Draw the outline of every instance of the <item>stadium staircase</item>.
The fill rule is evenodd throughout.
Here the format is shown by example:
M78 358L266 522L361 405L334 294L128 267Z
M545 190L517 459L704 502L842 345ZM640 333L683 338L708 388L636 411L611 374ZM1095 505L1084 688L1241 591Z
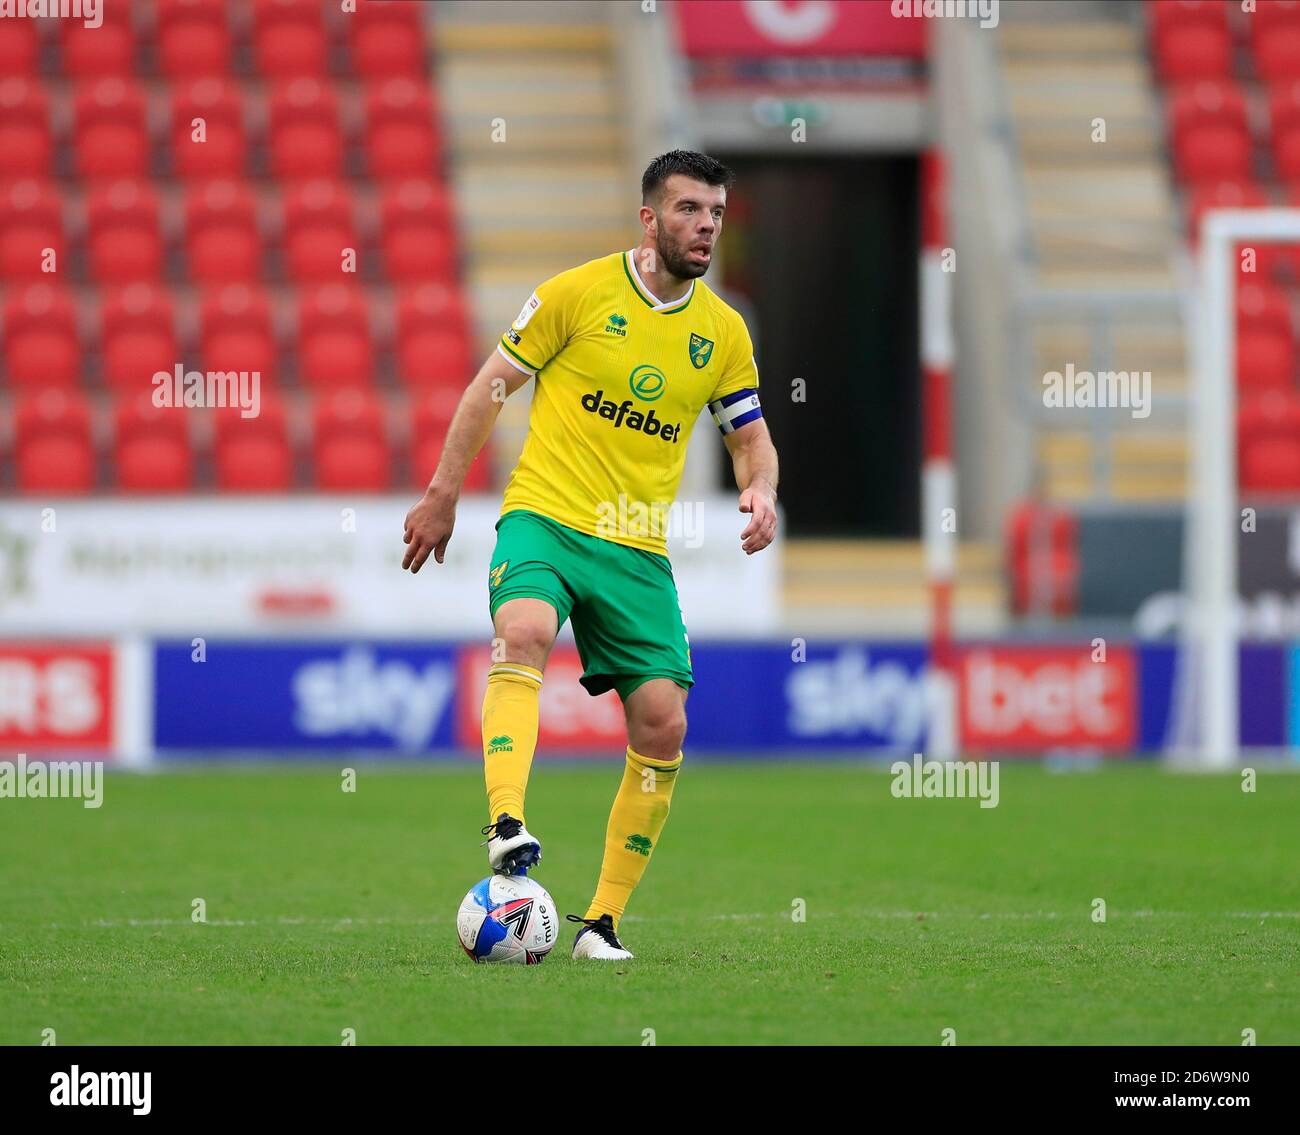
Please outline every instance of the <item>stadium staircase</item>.
M441 0L437 5L437 52L441 102L450 109L445 122L453 185L465 248L467 286L475 319L476 357L484 357L538 283L566 268L632 244L637 233L628 216L628 137L622 125L613 34L604 5L588 2L481 4L468 0ZM498 484L516 461L526 433L528 398L513 398L504 405L495 436Z
M1027 494L1006 516L1007 557L1016 612L1069 614L1072 579L1079 569L1071 545L1080 518L1153 508L1174 514L1185 502L1192 290L1199 219L1209 207L1300 204L1300 5L1293 0L1262 0L1251 12L1224 0L1099 3L1092 0L1036 0L1004 6L997 36L969 44L995 53L1002 116L1019 227L1009 245L1012 341L1005 367L992 366L1011 377L1008 399L1028 426L1034 458L1018 490ZM1293 496L1300 491L1300 389L1297 385L1296 301L1300 296L1300 257L1293 247L1260 245L1253 270L1243 267L1237 289L1238 478L1243 492ZM1116 409L1068 411L1043 405L1042 376L1071 363L1078 369L1152 372L1151 416L1139 421Z
M967 528L982 533L1000 532L1010 614L1049 621L1076 614L1087 569L1079 553L1100 526L1118 517L1165 515L1182 507L1187 485L1190 263L1179 199L1168 165L1165 102L1150 63L1147 5L1107 0L1026 0L1002 6L996 32L950 21L937 30L941 136L952 163L950 206L955 241L966 267L955 276L961 385L958 452L978 451L981 462L965 465ZM1045 377L1071 371L1150 374L1150 406L1094 409L1053 405L1045 396Z
M1018 153L1028 257L1023 335L1015 382L1028 384L1028 403L1037 404L1036 488L1049 502L1178 500L1184 492L1185 441L1180 403L1187 390L1187 341L1177 297L1178 230L1164 155L1160 104L1151 82L1143 28L1128 5L1060 2L1005 5L997 38L1007 110ZM1042 412L1042 375L1062 369L1070 361L1079 370L1150 370L1155 411L1140 421L1108 411L1097 414Z

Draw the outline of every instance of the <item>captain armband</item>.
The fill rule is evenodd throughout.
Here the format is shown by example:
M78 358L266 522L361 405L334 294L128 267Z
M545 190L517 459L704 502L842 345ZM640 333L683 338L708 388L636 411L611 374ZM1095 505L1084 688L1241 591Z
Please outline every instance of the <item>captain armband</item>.
M709 408L715 423L724 435L732 432L749 423L762 417L762 412L757 391L752 388L746 388L726 395L709 403Z

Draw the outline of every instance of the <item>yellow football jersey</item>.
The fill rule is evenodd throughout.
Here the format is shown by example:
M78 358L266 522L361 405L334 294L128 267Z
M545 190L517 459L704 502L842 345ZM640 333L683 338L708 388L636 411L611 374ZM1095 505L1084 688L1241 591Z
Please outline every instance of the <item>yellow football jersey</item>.
M536 376L526 441L505 492L502 513L527 508L584 533L665 555L668 528L692 428L707 405L724 434L762 416L756 391L759 383L751 338L740 315L697 278L680 300L663 304L644 286L631 251L596 259L540 284L500 341L499 350L518 369Z

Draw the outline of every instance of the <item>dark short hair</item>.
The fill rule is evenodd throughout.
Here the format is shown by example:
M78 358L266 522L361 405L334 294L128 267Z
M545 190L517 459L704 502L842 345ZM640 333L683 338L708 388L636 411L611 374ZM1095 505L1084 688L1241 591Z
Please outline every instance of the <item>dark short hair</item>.
M652 160L643 174L641 187L643 204L648 204L652 197L658 196L667 179L674 174L680 174L709 185L730 188L734 181L734 173L721 162L703 153L686 150L674 150L660 155Z

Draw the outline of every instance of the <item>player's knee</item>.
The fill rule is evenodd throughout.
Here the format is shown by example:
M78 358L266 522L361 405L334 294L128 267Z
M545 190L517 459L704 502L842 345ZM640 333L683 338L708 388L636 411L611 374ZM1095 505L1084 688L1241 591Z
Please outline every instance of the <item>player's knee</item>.
M664 699L648 707L629 728L631 747L637 752L656 760L673 760L680 751L686 732L686 716L684 706L675 699Z
M553 641L554 633L551 627L536 619L521 618L508 621L498 629L498 638L504 654L500 661L512 661L542 669Z

